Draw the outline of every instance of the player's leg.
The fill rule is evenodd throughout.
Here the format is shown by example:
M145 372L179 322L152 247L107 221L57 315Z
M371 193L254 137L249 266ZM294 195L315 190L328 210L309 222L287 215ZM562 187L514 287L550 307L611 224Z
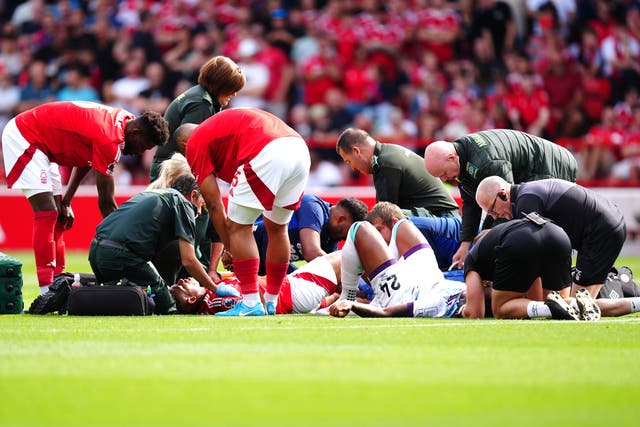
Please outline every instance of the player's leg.
M55 266L56 252L54 238L55 227L58 215L52 192L45 192L31 195L28 199L34 212L34 223L32 237L38 282L41 294L48 292L48 287L53 281Z
M274 206L272 210L264 213L264 221L268 237L268 241L266 255L266 291L264 296L268 314L275 314L275 308L277 304L278 295L289 266L290 252L290 243L288 233L288 224L291 218L293 211L280 208Z
M237 204L234 198L230 198L228 204L227 230L229 237L230 252L233 256L233 264L234 272L239 282L243 298L233 309L215 314L219 316L261 316L265 315L264 307L260 299L258 288L258 278L259 256L252 229L254 222L260 214L261 210Z
M310 159L308 149L304 140L297 137L284 137L272 141L251 164L260 183L254 182L252 187L258 190L262 188L272 190L274 197L271 204L264 196L259 197L262 204L265 208L264 217L268 240L266 260L267 291L264 296L265 300L265 305L269 314L274 313L280 288L289 268L290 250L290 243L288 235L288 225L292 217L294 210L298 208L307 182L310 165Z
M29 202L34 213L34 222L32 238L40 293L46 293L49 285L53 282L55 263L54 231L58 213L54 198L54 184L55 174L52 176L51 163L45 154L29 144L20 133L15 123L15 119L11 119L4 128L2 136L2 147L8 187L22 190ZM61 188L59 181L56 186Z
M621 250L626 238L626 227L621 217L620 222L617 226L606 227L606 225L600 227L592 233L585 237L581 248L578 252L576 263L576 268L573 274L573 283L571 291L571 296L575 296L578 289L585 288L594 300L603 286L608 274L613 266Z
M54 271L54 275L62 273L66 267L66 255L64 237L64 233L66 229L64 224L57 222L54 231L55 257L56 263ZM55 163L51 163L50 168L50 173L52 177L52 188L55 202L58 207L62 196L62 190L61 177L58 165Z
M640 297L632 297L630 298L624 298L614 299L600 298L595 300L596 303L601 311L601 316L611 317L615 317L637 312L640 312Z

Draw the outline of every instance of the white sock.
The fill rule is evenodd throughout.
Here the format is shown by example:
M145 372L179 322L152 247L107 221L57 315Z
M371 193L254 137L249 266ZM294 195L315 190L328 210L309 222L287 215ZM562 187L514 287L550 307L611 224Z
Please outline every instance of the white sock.
M44 285L46 286L42 286L38 289L40 289L40 295L42 295L48 292L49 288L49 285Z
M640 297L631 297L633 298L628 298L630 305L631 311L632 313L636 312L640 312Z
M265 292L264 295L265 302L272 302L275 304L276 304L278 299L278 294L274 295L267 292Z
M529 318L540 318L538 317L547 318L551 318L552 316L551 312L548 306L544 302L538 301L530 301L527 306L527 314Z
M261 302L258 293L252 293L250 294L244 294L243 297L243 303L248 307L253 307L257 304Z
M342 299L355 300L355 296L357 292L358 282L363 270L353 239L355 238L355 231L353 234L350 229L342 250L341 259L341 283L342 289L340 297ZM352 227L357 224L355 222Z

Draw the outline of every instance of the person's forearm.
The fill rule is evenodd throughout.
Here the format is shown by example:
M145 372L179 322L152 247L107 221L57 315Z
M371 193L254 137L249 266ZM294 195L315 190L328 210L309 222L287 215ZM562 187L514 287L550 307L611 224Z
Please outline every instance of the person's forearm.
M84 178L90 170L90 167L74 167L71 173L70 179L64 196L61 200L61 203L67 205L67 206L71 204L71 201L75 194L79 186Z

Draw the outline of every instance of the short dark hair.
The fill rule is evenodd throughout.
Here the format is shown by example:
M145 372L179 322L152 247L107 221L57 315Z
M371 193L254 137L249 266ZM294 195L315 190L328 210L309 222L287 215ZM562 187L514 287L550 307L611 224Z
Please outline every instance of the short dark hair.
M147 140L151 141L155 145L160 146L165 145L169 137L169 130L167 121L158 112L152 111L145 111L142 115L138 117L140 131Z
M336 205L348 211L352 218L353 222L360 221L364 221L367 215L368 211L367 205L359 199L352 197L344 198L338 201Z
M193 190L200 191L195 176L191 174L186 174L178 177L174 182L171 187L172 188L178 191L186 197L190 194Z
M347 152L351 152L354 146L359 146L366 142L370 135L365 131L360 129L352 128L348 128L342 132L338 138L336 146L336 151L339 155L341 150Z

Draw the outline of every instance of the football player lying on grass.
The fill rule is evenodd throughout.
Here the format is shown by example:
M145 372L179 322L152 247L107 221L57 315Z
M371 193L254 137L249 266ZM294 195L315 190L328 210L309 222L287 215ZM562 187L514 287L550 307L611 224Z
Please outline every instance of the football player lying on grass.
M276 307L276 314L309 313L329 305L337 299L340 291L340 250L317 258L301 267L293 273L287 275L279 294L278 303ZM233 307L242 298L230 297L220 297L203 287L193 278L189 278L180 280L169 289L175 300L179 311L186 314L214 314L225 311ZM261 294L266 290L266 278L261 276L258 281ZM237 279L233 277L220 283L237 284Z
M464 302L466 287L464 283L446 280L439 268L433 251L422 234L415 225L405 219L395 221L391 229L378 222L375 226L368 222L355 222L350 229L342 253L341 262L342 292L339 300L329 307L329 313L336 317L344 317L352 312L363 317L450 317L459 315L460 309ZM376 295L369 305L355 301L359 276L364 273L369 280Z

